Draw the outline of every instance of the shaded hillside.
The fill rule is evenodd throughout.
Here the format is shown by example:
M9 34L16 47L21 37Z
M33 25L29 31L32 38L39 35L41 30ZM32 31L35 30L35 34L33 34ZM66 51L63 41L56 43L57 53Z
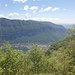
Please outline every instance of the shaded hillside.
M11 20L3 18L0 18L0 42L3 42L4 40L11 41L18 43L18 42L25 43L44 43L42 44L47 43L55 42L62 39L66 34L66 30L63 26L54 24L55 23L47 22L42 22L29 20L25 21L26 20Z

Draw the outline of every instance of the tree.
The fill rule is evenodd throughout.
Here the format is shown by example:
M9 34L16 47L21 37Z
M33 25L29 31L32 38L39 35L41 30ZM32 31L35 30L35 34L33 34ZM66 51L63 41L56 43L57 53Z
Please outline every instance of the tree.
M68 36L75 36L75 26L74 24L73 28L69 28L68 31Z
M7 43L2 47L4 48L0 47L0 75L28 75L29 73L29 71L31 68L29 64L30 64L32 63L28 60L26 59L28 59L25 53L21 50L16 50L12 49L11 44L10 46L9 42L5 42ZM28 64L28 65L27 66L27 64Z
M28 53L29 59L32 61L33 65L32 70L33 74L38 74L44 72L45 66L46 68L45 64L46 62L45 61L46 57L45 59L45 54L43 50L41 50L36 44L33 48L33 50L30 50Z

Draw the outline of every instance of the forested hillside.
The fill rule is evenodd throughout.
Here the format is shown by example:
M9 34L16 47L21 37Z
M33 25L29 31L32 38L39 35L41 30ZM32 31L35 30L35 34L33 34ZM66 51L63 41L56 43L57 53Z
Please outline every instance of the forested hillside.
M10 42L6 42L6 44L0 47L0 75L75 75L75 28L71 29L69 29L68 33L68 37L59 42L52 45L51 46L49 49L45 51L38 47L38 45L34 45L32 49L31 49L26 52L24 52L20 50L14 50L10 44L8 43Z
M0 18L0 42L1 44L4 40L13 42L17 43L21 42L19 43L38 43L45 44L55 42L60 40L66 36L66 30L63 26L54 24L55 23L47 22L42 22L38 21L26 20L28 21L22 20L12 20L4 18Z

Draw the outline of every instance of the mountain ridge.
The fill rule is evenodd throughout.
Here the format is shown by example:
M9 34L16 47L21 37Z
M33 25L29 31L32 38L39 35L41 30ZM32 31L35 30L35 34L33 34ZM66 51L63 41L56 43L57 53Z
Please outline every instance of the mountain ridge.
M0 42L3 42L5 40L9 41L13 41L17 43L20 42L25 43L29 43L27 42L32 43L46 43L55 42L65 37L66 33L66 29L61 25L59 25L49 22L47 22L43 21L45 22L40 21L26 20L12 20L4 18L0 18L0 35L1 33L0 38Z

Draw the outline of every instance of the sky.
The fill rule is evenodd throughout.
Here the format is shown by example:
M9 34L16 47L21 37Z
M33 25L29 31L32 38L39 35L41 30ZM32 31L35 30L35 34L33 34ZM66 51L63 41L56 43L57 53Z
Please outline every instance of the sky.
M43 21L47 21L55 23L57 23L62 24L60 23L67 24L75 24L75 0L0 0L0 18L16 19L27 20L32 20Z

